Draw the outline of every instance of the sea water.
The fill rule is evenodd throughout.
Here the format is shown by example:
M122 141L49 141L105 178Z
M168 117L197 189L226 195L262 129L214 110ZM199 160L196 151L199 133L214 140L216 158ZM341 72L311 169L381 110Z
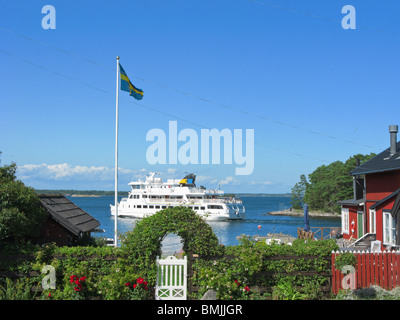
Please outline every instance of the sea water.
M243 235L256 235L265 236L269 233L283 233L297 238L297 227L304 227L304 220L303 216L294 216L268 215L269 212L287 209L291 206L289 197L271 196L244 196L240 197L246 210L246 218L242 220L232 221L206 221L212 228L220 243L224 245L235 245L239 244L238 236ZM114 238L114 218L110 212L110 204L114 204L114 196L103 196L101 197L67 197L74 203L92 216L100 222L99 229L104 229L105 233L94 233L91 235L110 238ZM309 217L310 227L340 227L341 223L340 218L332 217L327 218L323 217ZM181 250L180 237L171 233L163 241L163 254L170 254ZM138 219L123 217L118 217L118 233L124 233L133 229Z

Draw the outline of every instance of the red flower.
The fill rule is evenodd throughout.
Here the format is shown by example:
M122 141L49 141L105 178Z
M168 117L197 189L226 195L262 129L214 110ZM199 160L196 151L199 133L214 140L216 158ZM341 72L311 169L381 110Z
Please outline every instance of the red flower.
M247 285L244 289L247 291L250 291L249 287Z
M148 284L147 281L144 281L143 284L146 285Z
M138 284L134 284L133 287L135 289L137 285Z
M139 277L137 280L137 282L138 284L142 284L144 280L143 278Z
M80 281L85 282L85 280L88 278L84 276L85 277L82 277L79 279Z
M79 279L76 275L72 275L71 277L70 275L70 283L73 283L74 281Z
M126 282L128 283L125 283L125 286L130 286L130 282Z
M75 291L79 291L82 290L82 285L79 280L75 280L74 283L79 287L74 287ZM79 290L76 290L77 289Z
M146 290L147 292L148 288L145 284L144 289L145 290Z

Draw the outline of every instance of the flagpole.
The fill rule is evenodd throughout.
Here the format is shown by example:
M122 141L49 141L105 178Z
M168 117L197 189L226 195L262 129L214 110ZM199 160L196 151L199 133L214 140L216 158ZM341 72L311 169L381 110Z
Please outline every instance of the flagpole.
M114 246L117 247L118 238L117 234L118 230L117 228L118 212L118 117L119 95L119 56L117 56L117 68L116 89L116 127L115 148L115 200L115 211L114 220L115 218L114 225Z

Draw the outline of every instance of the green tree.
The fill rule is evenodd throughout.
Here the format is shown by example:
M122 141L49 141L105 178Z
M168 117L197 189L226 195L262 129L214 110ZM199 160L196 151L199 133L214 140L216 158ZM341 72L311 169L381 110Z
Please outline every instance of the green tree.
M312 172L308 177L309 183L306 188L303 201L308 203L310 209L317 210L322 210L326 212L332 212L340 213L340 206L338 205L338 201L353 198L353 179L349 172L359 165L376 155L372 153L368 155L364 155L358 154L351 157L344 162L340 161L336 161L328 165L322 165Z
M291 195L290 204L291 202L293 208L296 209L301 209L302 207L302 201L304 197L306 189L309 183L308 182L306 177L303 173L300 177L300 181L294 185L294 186L291 190Z
M44 221L46 214L40 203L39 199L35 193L33 188L26 187L22 181L16 179L16 163L0 167L0 241L9 240L15 240L23 238L29 238L38 236L41 230L41 226Z

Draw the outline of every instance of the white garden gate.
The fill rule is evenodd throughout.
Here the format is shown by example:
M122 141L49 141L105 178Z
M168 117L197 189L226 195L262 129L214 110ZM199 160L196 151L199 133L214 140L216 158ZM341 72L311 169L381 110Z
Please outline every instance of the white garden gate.
M187 300L187 258L185 255L184 259L178 259L173 256L169 256L164 259L159 259L157 256L157 265L158 271L156 287L155 292L155 300Z

